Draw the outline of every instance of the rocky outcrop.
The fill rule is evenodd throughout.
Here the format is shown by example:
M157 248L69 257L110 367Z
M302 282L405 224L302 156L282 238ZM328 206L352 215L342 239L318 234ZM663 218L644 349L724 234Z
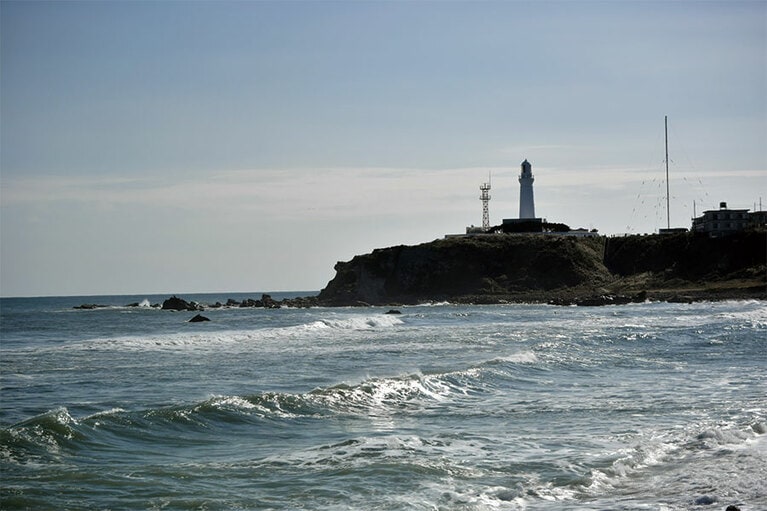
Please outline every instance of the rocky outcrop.
M197 314L188 321L189 322L194 322L192 323L201 322L206 322L210 321L210 319L206 317L199 314Z
M262 308L281 308L281 303L274 300L270 295L266 294L262 294L261 299L256 300L249 298L242 301L236 306L243 308L249 307ZM231 299L226 303L232 305L238 303Z
M403 304L445 300L469 303L535 302L589 306L629 303L651 299L685 302L703 299L767 298L767 232L753 230L718 239L691 233L613 238L597 237L580 238L552 235L492 235L443 239L414 246L398 246L381 249L335 264L336 275L319 294L319 303L325 305L370 305Z
M604 240L600 238L576 238L557 236L527 236L490 235L473 237L450 238L414 246L400 246L376 250L369 254L357 256L348 262L340 262L335 265L336 276L319 295L319 302L332 305L406 303L454 299L458 297L478 296L499 298L529 293L543 293L558 289L585 286L597 286L611 280L612 276L602 262Z
M92 303L85 303L80 305L72 307L75 309L84 310L90 310L102 308L107 308L108 306L107 305L103 305Z
M224 304L217 302L207 305L185 300L174 295L164 301L161 308L165 310L182 311L202 311L207 308L214 309L218 309L226 307L231 308L268 308L275 309L283 307L302 308L314 307L320 305L317 296L287 298L277 301L267 294L262 294L260 299L247 298L240 301L230 298ZM86 305L86 307L81 306L75 308L94 308Z
M163 310L186 311L196 311L203 310L203 307L198 304L194 302L189 302L174 295L163 302L162 307Z

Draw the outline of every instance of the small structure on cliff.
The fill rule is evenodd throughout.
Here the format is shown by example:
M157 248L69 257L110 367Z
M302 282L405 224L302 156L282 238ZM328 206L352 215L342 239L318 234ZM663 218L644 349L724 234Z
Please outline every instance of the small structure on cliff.
M705 233L712 237L726 236L735 232L751 228L763 227L767 222L767 216L765 212L759 211L751 212L747 209L729 209L726 202L721 202L719 210L710 210L704 211L702 216L693 218L692 223L692 231L700 233Z
M485 231L490 228L489 213L489 201L491 197L489 193L491 186L489 180L487 183L483 183L480 187L481 193L480 200L482 201L483 207L482 227Z
M481 184L480 189L481 193L480 198L482 202L483 215L482 216L482 227L477 227L473 225L466 228L466 234L487 234L490 228L489 213L489 202L491 198L489 192L491 188L490 179L488 182Z

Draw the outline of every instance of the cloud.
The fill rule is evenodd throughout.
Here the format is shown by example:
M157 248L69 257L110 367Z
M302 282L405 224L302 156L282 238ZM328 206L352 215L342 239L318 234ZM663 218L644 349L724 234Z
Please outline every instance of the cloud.
M74 202L95 205L124 205L215 210L223 206L234 212L271 212L290 215L307 209L323 211L334 216L344 211L354 215L366 210L378 213L393 209L421 209L421 204L445 204L462 192L472 198L481 181L486 179L487 169L438 169L372 168L261 169L226 171L188 176L183 179L147 176L136 177L66 176L22 177L5 179L1 185L4 206L12 206Z

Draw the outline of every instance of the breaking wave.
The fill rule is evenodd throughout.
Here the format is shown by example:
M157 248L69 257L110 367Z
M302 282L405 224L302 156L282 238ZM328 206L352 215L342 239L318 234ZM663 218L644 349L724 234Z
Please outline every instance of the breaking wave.
M415 413L434 407L455 404L463 400L472 401L477 395L488 392L499 373L514 373L515 367L535 362L535 357L532 352L483 362L463 370L426 374L416 373L390 377L373 377L354 384L342 383L326 387L319 387L305 393L265 392L248 395L217 395L195 404L162 407L131 411L116 407L77 419L64 407L57 408L2 430L2 452L5 459L28 459L30 455L55 455L63 449L74 448L81 442L90 442L103 431L134 438L155 439L178 436L179 429L189 432L225 428L234 424L253 424L285 420L319 420L340 416L352 416L366 418ZM360 323L344 323L343 329ZM16 456L17 451L27 452L26 456Z
M244 330L216 330L212 328L197 329L186 332L110 338L97 338L73 342L51 347L31 347L19 349L18 353L26 352L44 353L48 352L105 350L112 351L173 351L185 349L204 350L215 350L227 347L247 349L254 344L279 341L315 339L319 337L349 334L393 328L405 323L396 316L381 314L379 315L359 316L340 318L325 318L310 322L295 325L259 328Z

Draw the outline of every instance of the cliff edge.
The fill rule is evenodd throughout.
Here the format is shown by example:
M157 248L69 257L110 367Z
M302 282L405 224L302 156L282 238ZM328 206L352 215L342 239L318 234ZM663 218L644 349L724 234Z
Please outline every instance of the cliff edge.
M669 235L630 236L618 238L592 237L581 238L551 235L491 235L442 239L413 246L398 246L380 249L335 265L336 275L320 293L318 302L327 305L359 305L410 304L431 301L446 301L481 303L519 302L566 302L589 296L613 294L631 294L663 300L681 296L693 299L754 298L765 299L767 286L767 232L750 230L720 239L689 233Z

